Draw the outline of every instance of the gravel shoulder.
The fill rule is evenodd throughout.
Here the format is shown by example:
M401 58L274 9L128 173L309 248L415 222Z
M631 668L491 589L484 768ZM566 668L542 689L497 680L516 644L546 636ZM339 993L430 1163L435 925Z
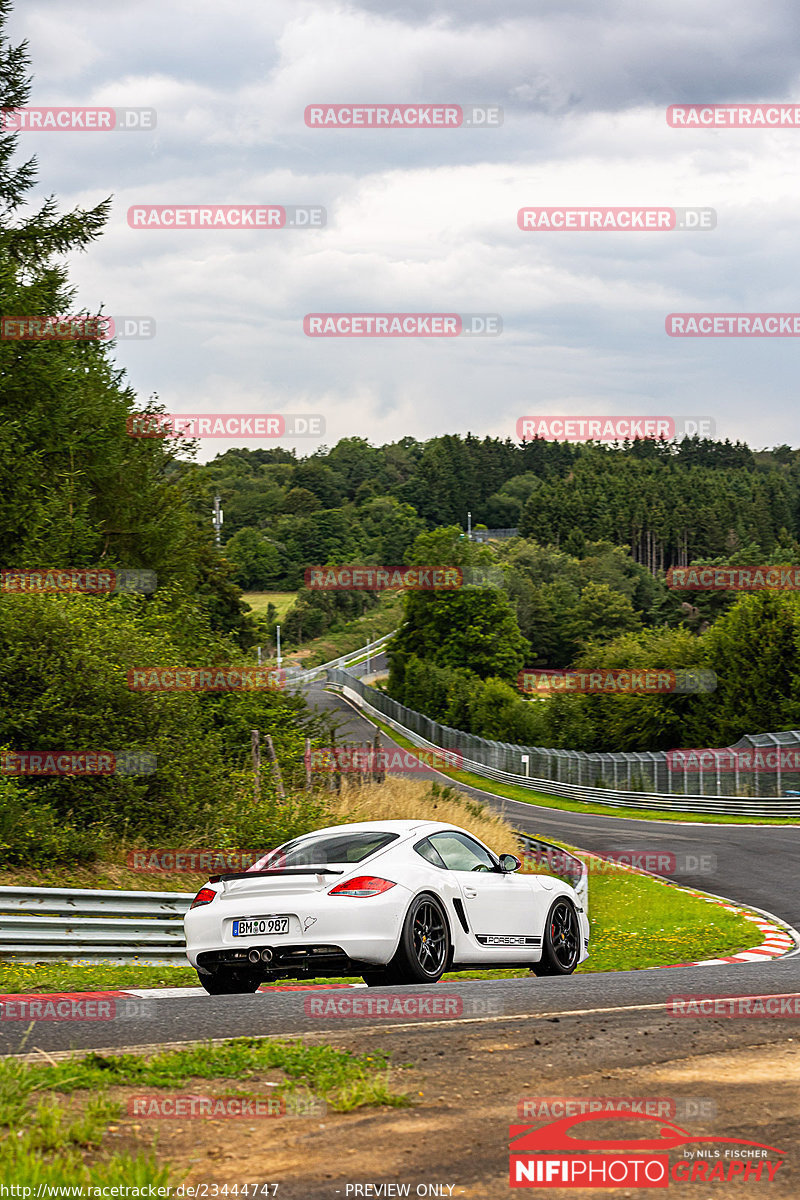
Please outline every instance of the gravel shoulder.
M409 1184L410 1193L492 1200L508 1194L508 1126L518 1121L518 1104L525 1098L649 1098L678 1105L672 1120L693 1133L746 1138L782 1148L788 1157L767 1191L772 1200L795 1197L800 1189L796 1147L800 1128L800 1043L790 1020L681 1021L642 1011L522 1020L511 1018L445 1029L440 1026L349 1031L323 1039L361 1054L381 1049L392 1053L394 1087L410 1092L413 1107L393 1110L363 1109L350 1113L266 1121L147 1122L147 1130L121 1121L117 1138L130 1149L142 1148L157 1133L159 1158L171 1160L190 1183L240 1184L246 1181L279 1184L277 1195L285 1200L336 1200L350 1196L398 1195L376 1190L381 1184ZM669 1183L672 1196L700 1199L744 1194L741 1181L723 1183ZM589 1191L547 1189L551 1197L590 1195ZM607 1136L620 1129L608 1126L590 1136ZM649 1194L639 1190L612 1194ZM671 1162L684 1155L675 1150Z

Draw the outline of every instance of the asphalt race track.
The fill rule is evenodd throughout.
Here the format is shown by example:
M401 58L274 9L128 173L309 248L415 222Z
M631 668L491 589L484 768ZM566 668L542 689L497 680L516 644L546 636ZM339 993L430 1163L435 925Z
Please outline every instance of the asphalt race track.
M508 817L522 831L570 843L580 848L602 854L627 849L661 850L681 855L716 856L714 874L676 871L672 879L770 912L800 930L800 826L733 825L675 821L642 821L557 810L510 800L502 800L478 789L459 784L458 788L496 807L503 806ZM376 728L339 695L314 686L308 698L316 709L341 713L341 737L358 742L371 741ZM393 745L389 738L381 734L382 745Z
M48 1052L82 1049L128 1048L243 1036L340 1035L344 1023L350 1031L369 1028L438 1027L442 1033L471 1024L536 1018L606 1016L620 1020L629 1018L636 1027L652 1018L675 1027L675 1018L668 1017L665 1005L668 997L699 992L733 996L800 994L800 955L773 963L740 964L715 968L682 968L597 975L578 975L561 979L528 979L440 983L435 986L436 995L451 995L459 1002L460 1015L437 1019L400 1016L383 1019L350 1017L344 1022L308 1012L313 998L405 997L411 992L420 996L425 989L390 988L331 991L303 991L220 997L198 995L129 1001L129 1019L77 1021L36 1021L33 1045ZM2 1054L23 1054L32 1047L25 1035L29 1021L4 1020L0 1026ZM749 1035L763 1032L765 1041L776 1034L774 1021L750 1022ZM711 1022L691 1021L692 1026Z
M464 1030L469 1024L555 1018L585 1022L592 1015L611 1023L667 1022L674 1029L674 1018L666 1018L665 1002L669 996L701 992L727 996L800 995L800 952L772 962L574 976L566 979L522 979L438 984L436 991L459 999L459 1015L414 1022L403 1016L381 1019L382 1030L438 1025L444 1037L447 1026ZM795 928L800 927L800 898L796 884L800 862L800 828L649 822L584 815L505 801L505 811L523 831L556 838L599 853L635 848L717 856L715 874L675 874L677 880L769 912ZM143 999L128 1019L81 1021L38 1021L33 1044L48 1052L93 1048L135 1047L247 1035L340 1034L342 1025L310 1010L310 996L367 996L367 991L319 993L301 991L212 998L194 994ZM371 741L375 728L339 696L314 685L308 696L313 707L341 714L340 740ZM25 1022L0 1022L0 1053L24 1053L29 1047ZM774 1037L775 1021L749 1022L748 1040ZM348 1017L349 1029L375 1028L375 1018ZM371 989L369 995L404 996L406 988ZM476 789L464 789L484 799L485 794ZM393 744L382 735L383 745Z

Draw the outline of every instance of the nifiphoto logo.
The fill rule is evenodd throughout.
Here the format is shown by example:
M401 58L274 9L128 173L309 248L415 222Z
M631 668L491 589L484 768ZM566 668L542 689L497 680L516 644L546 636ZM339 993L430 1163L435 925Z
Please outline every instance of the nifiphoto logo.
M712 1183L739 1179L750 1182L771 1182L785 1162L784 1152L773 1146L746 1138L718 1135L696 1134L676 1123L669 1115L634 1111L629 1101L624 1100L618 1108L583 1109L541 1125L517 1124L509 1126L509 1181L510 1187L606 1189L668 1188L672 1183L695 1182ZM621 1129L617 1134L606 1132L611 1122ZM603 1135L599 1135L595 1124L602 1121ZM679 1156L671 1162L672 1151Z

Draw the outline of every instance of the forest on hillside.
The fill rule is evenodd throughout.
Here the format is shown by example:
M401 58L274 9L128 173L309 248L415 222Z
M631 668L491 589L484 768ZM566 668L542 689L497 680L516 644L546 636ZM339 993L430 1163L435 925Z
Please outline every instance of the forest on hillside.
M279 691L236 695L132 693L125 680L128 668L252 664L254 644L270 638L275 620L255 618L242 592L281 589L297 594L283 625L287 645L297 645L377 603L374 592L315 593L302 586L307 567L348 563L493 566L493 586L470 585L451 595L410 593L392 656L391 694L460 728L506 739L585 748L653 748L798 725L798 610L793 596L679 593L666 584L666 569L694 562L800 562L800 452L784 445L768 451L707 439L610 445L506 440L458 432L421 441L409 436L380 447L354 436L304 456L281 447L230 450L201 465L178 438L131 438L127 425L132 412L164 410L156 396L142 404L114 360L114 343L79 339L0 342L0 553L5 568L121 568L153 571L159 583L154 594L14 595L0 589L0 751L103 749L152 752L160 764L153 774L19 778L0 772L0 862L90 859L106 837L164 837L266 843L314 822L309 797L276 810L274 777L263 772L254 804L250 730L269 732L289 787L297 774L306 739L326 736L300 696ZM62 214L54 198L32 205L38 164L16 158L17 134L0 137L0 312L46 316L75 310L77 299L64 263L67 253L91 249L109 216L109 199ZM515 676L521 667L593 664L708 666L720 676L719 689L708 697L565 697L537 706L518 695ZM18 109L31 95L26 51L0 40L0 108ZM469 512L474 526L518 528L518 538L478 547L465 535ZM217 494L225 511L221 546L216 546L210 515Z
M213 494L220 494L225 514L223 537L226 556L235 567L234 580L247 590L296 589L308 563L348 562L401 563L418 533L437 526L466 525L469 511L473 526L517 527L523 536L580 556L588 542L607 541L630 548L631 557L654 572L758 546L765 555L777 546L790 546L800 533L800 453L785 446L756 454L743 444L694 437L671 443L643 440L621 445L480 439L468 433L447 435L419 442L410 437L377 448L355 436L303 458L281 448L230 450L206 464L184 467L193 491L205 493L208 512Z

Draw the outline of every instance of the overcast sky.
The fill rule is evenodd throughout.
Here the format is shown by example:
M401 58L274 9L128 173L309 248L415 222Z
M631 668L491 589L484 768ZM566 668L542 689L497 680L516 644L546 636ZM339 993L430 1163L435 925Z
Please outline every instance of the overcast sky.
M670 103L798 102L800 11L795 1L642 0L488 0L328 3L269 0L147 0L102 6L80 0L23 0L9 23L11 41L28 40L35 79L31 105L155 107L158 123L153 132L30 132L20 136L20 153L40 159L39 197L55 192L63 208L113 197L113 214L103 238L71 265L81 304L90 310L151 316L158 332L150 341L120 341L115 356L143 400L156 391L170 412L320 413L327 422L326 445L351 434L381 442L453 432L514 437L517 417L532 414L704 415L715 418L718 437L745 438L753 447L800 442L797 338L669 338L663 325L668 312L800 312L800 129L672 129L665 120ZM307 312L497 312L504 321L500 337L451 339L312 339L302 332ZM327 210L327 227L314 230L134 230L126 224L131 204L318 204ZM717 229L697 232L520 232L517 210L535 206L709 206L717 212ZM306 105L351 102L483 104L502 107L503 124L492 128L352 130L305 127ZM235 445L272 443L203 441L202 460ZM320 442L293 443L306 454Z

